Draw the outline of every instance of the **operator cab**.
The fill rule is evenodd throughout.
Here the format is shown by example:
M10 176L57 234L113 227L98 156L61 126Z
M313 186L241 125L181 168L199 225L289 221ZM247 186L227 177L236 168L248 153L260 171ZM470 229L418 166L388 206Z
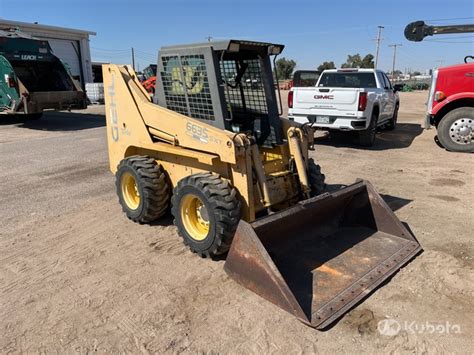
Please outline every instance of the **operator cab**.
M162 47L159 53L157 78L160 90L156 91L154 101L161 106L199 120L216 127L237 133L248 132L254 136L261 145L271 146L282 143L280 117L281 113L281 99L276 96L270 57L275 61L276 56L282 52L284 45L237 40L226 40L186 45Z

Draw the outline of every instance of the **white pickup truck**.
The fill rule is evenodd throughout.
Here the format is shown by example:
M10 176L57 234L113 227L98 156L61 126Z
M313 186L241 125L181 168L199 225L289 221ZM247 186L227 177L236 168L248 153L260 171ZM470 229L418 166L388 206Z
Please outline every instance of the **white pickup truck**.
M384 127L388 129L396 128L399 103L399 96L386 75L383 71L371 69L359 69L346 68L325 70L314 87L293 87L288 94L289 119L302 123L312 122L314 127L326 130L357 131L360 146L372 146L375 140L376 132L378 127Z

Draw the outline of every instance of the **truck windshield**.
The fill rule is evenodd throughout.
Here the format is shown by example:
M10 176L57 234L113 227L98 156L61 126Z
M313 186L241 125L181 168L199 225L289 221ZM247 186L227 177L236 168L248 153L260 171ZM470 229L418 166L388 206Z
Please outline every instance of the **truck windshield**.
M319 82L318 87L333 87L356 88L376 88L376 83L375 78L373 73L364 73L356 72L352 73L338 72L333 72L329 73L323 73Z

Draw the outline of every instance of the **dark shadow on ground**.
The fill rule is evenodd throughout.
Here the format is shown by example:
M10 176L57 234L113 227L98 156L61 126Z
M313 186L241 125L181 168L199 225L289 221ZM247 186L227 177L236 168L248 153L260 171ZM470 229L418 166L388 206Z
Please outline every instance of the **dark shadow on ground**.
M69 112L45 112L41 118L37 119L29 119L22 115L8 116L0 116L0 125L10 125L15 124L22 128L46 131L75 131L100 127L104 127L106 123L104 115L84 113Z
M382 199L384 200L391 209L394 212L398 210L412 202L414 201L412 200L403 198L385 194L381 194Z
M168 226L173 225L173 217L170 212L171 211L167 211L164 215L156 220L149 223L149 225L154 226Z
M380 130L377 134L374 145L371 147L361 147L357 142L357 134L354 132L341 132L335 131L331 132L327 132L324 136L315 138L315 144L331 146L338 148L354 148L366 150L377 150L400 149L409 147L417 136L421 134L423 130L422 125L411 123L398 123L397 127L394 131Z

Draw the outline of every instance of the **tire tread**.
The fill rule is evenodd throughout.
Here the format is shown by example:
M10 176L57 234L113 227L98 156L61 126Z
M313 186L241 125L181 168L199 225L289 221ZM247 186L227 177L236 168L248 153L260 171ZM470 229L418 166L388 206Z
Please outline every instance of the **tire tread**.
M132 216L129 212L124 201L122 201L121 194L121 183L119 178L116 179L116 187L119 197L119 201L128 218L138 223L149 223L163 216L166 212L169 206L169 195L170 189L163 168L152 158L148 156L141 156L135 155L122 160L118 166L117 172L127 167L133 169L136 173L143 189L142 197L143 201L143 207L141 213L137 216Z
M221 178L220 175L211 173L197 173L189 176L180 180L175 188L171 201L172 206L171 211L174 218L174 223L178 228L178 232L180 227L178 220L180 217L178 194L183 187L191 185L202 192L215 212L216 226L216 233L212 245L208 248L203 250L196 244L189 241L186 237L179 233L183 240L184 244L188 246L192 252L197 254L202 257L213 257L227 252L230 246L240 218L241 203L237 196L237 191L228 181Z

